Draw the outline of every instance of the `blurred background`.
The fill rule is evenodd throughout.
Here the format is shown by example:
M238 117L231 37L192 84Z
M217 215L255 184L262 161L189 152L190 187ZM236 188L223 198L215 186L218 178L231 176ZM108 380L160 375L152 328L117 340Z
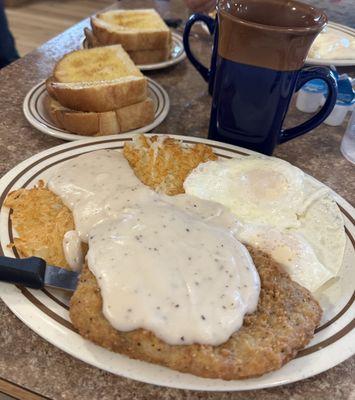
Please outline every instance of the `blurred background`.
M38 47L45 42L94 12L107 6L115 2L112 0L30 0L4 0L5 9L10 29L16 41L16 46L20 56L23 56Z

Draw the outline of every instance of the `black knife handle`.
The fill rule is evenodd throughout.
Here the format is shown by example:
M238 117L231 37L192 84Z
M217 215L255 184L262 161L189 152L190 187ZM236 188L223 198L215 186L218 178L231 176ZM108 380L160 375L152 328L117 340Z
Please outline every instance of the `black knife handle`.
M46 262L42 259L37 257L32 257L21 259L12 258L8 257L0 256L0 281L11 283L19 284L28 287L36 289L40 289L44 287L44 279L46 266Z

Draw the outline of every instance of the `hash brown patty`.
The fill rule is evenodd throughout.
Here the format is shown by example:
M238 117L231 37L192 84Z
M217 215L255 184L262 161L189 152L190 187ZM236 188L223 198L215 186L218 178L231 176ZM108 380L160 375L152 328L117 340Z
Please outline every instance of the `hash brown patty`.
M130 142L125 142L123 153L138 178L146 185L159 192L162 192L168 195L176 195L184 192L183 184L188 174L201 163L217 159L210 146L199 143L188 146L175 139L164 136L157 136L147 137L143 135L138 135Z
M17 234L10 246L16 248L21 257L26 257L35 256L43 258L49 264L59 266L63 268L69 269L69 266L65 258L62 244L64 236L66 232L74 229L74 221L72 213L64 204L60 198L44 186L44 181L40 181L36 187L29 189L19 189L12 192L7 196L4 205L13 210L10 217Z
M306 289L291 280L287 273L281 271L276 263L266 254L248 247L261 279L261 289L257 311L245 316L242 328L236 332L223 344L218 346L202 345L169 345L158 338L151 332L141 329L123 333L113 328L102 313L102 299L96 279L86 265L80 277L79 285L71 300L70 307L70 317L74 326L82 336L106 348L133 358L166 366L179 371L209 378L219 378L227 380L255 377L277 369L293 358L311 339L321 317L321 309L317 302Z

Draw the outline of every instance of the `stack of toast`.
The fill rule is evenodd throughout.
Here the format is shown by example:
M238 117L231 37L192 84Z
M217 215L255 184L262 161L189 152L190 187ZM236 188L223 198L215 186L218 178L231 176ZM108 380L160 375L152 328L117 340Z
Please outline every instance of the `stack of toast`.
M154 120L154 103L147 95L147 89L148 83L146 78L136 66L121 45L113 45L104 47L74 51L64 56L56 65L52 75L46 82L47 91L49 95L46 100L45 105L48 112L56 125L73 133L89 136L95 136L115 134L125 132L145 126Z
M86 39L89 47L96 47L117 44L121 44L123 48L127 51L132 60L138 65L152 64L165 61L170 58L171 50L171 33L168 27L158 13L153 9L140 9L136 10L116 10L98 14L91 18L92 31L85 28Z

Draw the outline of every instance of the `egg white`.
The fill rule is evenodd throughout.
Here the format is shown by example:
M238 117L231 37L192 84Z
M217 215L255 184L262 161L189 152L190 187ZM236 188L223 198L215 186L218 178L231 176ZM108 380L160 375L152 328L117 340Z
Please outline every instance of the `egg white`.
M272 257L289 275L291 279L312 292L316 291L326 282L334 276L318 259L312 247L301 233L289 230L282 230L272 227L253 225L249 224L241 228L236 237L244 244L248 244L264 252Z
M277 158L249 155L251 156L235 159L212 161L201 164L194 170L190 174L184 182L184 188L186 193L208 200L219 202L228 207L238 218L241 222L262 224L281 227L298 227L297 212L301 209L304 195L303 190L304 172L287 162Z
M346 238L343 218L338 206L332 197L330 191L322 192L322 186L307 176L305 183L305 192L307 196L304 203L308 205L299 217L300 226L291 230L303 235L303 236L313 248L317 257L328 270L335 276L339 271L342 265L346 242ZM308 198L316 197L317 193L321 194L319 198L315 198L310 204Z
M231 210L236 216L240 223L236 234L238 239L271 255L274 260L279 263L294 281L314 292L337 274L342 264L346 241L343 221L339 208L331 196L329 189L307 176L299 169L284 161L276 158L252 155L228 160L210 161L200 165L185 179L184 188L186 193L208 200L219 202Z

